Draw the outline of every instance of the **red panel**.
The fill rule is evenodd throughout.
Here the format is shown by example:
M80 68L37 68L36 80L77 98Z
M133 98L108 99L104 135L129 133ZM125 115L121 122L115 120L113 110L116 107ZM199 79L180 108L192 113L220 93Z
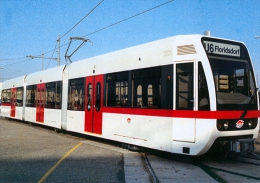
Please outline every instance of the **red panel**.
M186 118L215 119L239 119L243 113L245 111L200 111L180 110L175 110L155 109L150 109L130 108L121 108L103 107L102 112L113 113L125 114L138 115L152 116L165 117L175 117ZM245 118L255 118L260 117L260 111L258 110L249 110L246 115Z
M85 131L100 134L102 134L102 121L103 103L104 91L103 80L104 76L102 75L98 75L100 76L94 76L86 77L85 98ZM97 86L99 82L100 84L100 90L97 96ZM98 108L97 106L97 102L98 96L100 96L99 101L100 106Z
M94 77L90 76L92 77L87 77L86 79L85 96L85 131L90 132L94 131L93 130L93 113L94 109L93 104L94 106L93 92L94 88L93 87L94 81Z
M38 122L42 122L43 124L44 120L44 107L46 99L45 88L45 84L39 84L37 85L36 98L36 121Z
M15 117L16 109L16 88L12 88L11 91L11 108L10 115L11 117Z
M104 88L103 79L103 75L100 75L95 77L95 89L97 90L96 88L98 83L100 83L100 95L99 93L100 99L100 107L98 110L96 106L95 108L94 113L94 121L93 132L98 134L102 134L102 118L103 108L103 104L104 98L103 100L104 94ZM96 103L98 95L97 97L97 91L95 91L94 100L95 98L95 103Z

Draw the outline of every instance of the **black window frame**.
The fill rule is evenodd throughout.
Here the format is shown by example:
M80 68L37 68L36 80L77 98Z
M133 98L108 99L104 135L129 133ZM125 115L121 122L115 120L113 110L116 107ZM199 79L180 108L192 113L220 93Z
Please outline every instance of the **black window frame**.
M36 92L37 88L37 85L28 85L30 86L26 86L26 105L24 106L29 107L36 107L36 96L37 90ZM30 92L30 93L27 92L31 91Z
M11 102L11 89L6 89L2 90L1 98L2 102L2 104L10 104Z
M62 103L62 81L54 81L56 82L52 82L46 83L46 101L45 108L54 109L61 109Z
M68 88L68 96L67 109L69 110L80 111L84 111L85 103L85 78L76 78L74 79L70 79L68 83L69 83ZM75 93L72 93L72 91L75 91Z
M104 107L116 107L137 108L141 107L147 109L151 108L162 109L173 109L173 63L168 65L158 66L119 72L105 74L107 75L104 78L105 87L104 98ZM141 97L137 95L137 88L140 84L142 87L142 101L145 100L145 105L137 105L137 99ZM127 95L123 96L122 99L119 99L116 94L116 90L118 91L122 89L122 87ZM152 88L147 88L150 86Z

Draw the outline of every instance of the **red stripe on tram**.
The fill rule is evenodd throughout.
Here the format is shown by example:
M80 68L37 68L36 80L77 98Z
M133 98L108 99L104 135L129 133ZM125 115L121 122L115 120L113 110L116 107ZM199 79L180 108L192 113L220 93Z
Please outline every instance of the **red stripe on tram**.
M135 115L156 116L161 117L186 118L190 118L211 119L236 119L241 117L241 116L245 111L241 110L237 111L200 111L180 110L168 110L164 109L160 110L156 109L150 109L130 108L116 108L104 107L102 112L109 113L128 114ZM246 112L245 118L256 118L260 117L260 111L258 110L250 110Z

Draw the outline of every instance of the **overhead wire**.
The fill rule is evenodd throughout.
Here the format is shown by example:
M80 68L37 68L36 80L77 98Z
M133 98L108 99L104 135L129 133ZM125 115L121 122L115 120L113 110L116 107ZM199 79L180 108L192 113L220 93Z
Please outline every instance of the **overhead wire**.
M62 36L59 38L60 40L65 36L71 31L78 25L91 13L99 6L101 5L101 3L105 0L102 0L89 12L79 21L70 29ZM17 64L28 61L31 59L28 59L14 63L6 65L4 65L4 67L9 66L15 64ZM18 58L4 59L0 59L0 61L15 60L19 59L23 59L25 57L22 57ZM54 50L50 50L51 51L45 52L46 53L44 54L49 53L53 51L54 54L55 49L56 51L57 45L57 41L54 42L56 42L56 46L55 46ZM49 61L48 66L50 62L51 61ZM36 55L39 56L41 55ZM52 53L52 57L53 55Z
M170 3L174 1L175 0L170 0L166 2L149 9L146 10L136 14L124 19L109 25L97 30L86 35L81 37L86 37L90 35L92 35L99 32L114 26L131 19L146 13L158 8L165 5ZM105 0L103 0L99 3L88 13L77 23L68 31L62 36L61 37L60 39L67 35L71 30L72 30L81 22L92 12ZM52 52L53 52L57 49L55 45L55 49L50 50L44 53L46 54ZM15 62L17 63L9 64L11 65L24 62L31 60L29 59L19 62ZM70 43L67 43L62 45L59 47L63 47L69 44ZM5 65L5 66L9 66L10 65ZM57 44L57 41L56 42Z
M104 3L104 0L101 0L94 8L93 7L91 11L90 11L79 21L71 28L63 35L58 39L61 39L65 36L71 31L78 25L88 16L99 6L100 6L103 1ZM0 59L0 61L15 60L19 59L23 59L25 57L19 57L21 58L16 58L4 59ZM56 49L57 45L57 41L56 42L55 40L56 44L54 51ZM46 52L44 53L49 53L53 51L52 49L51 51ZM36 55L39 56L41 55ZM18 63L20 63L19 61Z
M59 41L64 37L70 32L78 25L88 16L99 6L100 6L103 1L104 3L104 0L101 0L94 8L93 7L91 11L90 11L79 21L70 29L63 35L58 39L60 40L55 41L56 43L55 50L57 46L57 41ZM45 52L48 53L49 53L53 51L52 49L51 51Z
M17 58L4 59L0 59L0 62L5 61L15 60L19 59L23 59L25 57L19 57Z
M126 21L130 19L134 18L148 12L158 8L174 1L175 0L170 0L166 2L162 4L161 4L149 9L136 14L124 19L117 22L104 27L100 29L88 34L84 36L81 37L86 37L90 35L94 34L109 28L116 25ZM62 45L59 47L63 47L69 44L70 43L67 43ZM47 52L45 53L49 53L53 51L54 50L51 50Z
M13 64L18 64L32 60L33 59L28 59L24 60L17 62L5 65L4 65L0 67L5 67L15 65Z
M88 13L77 23L68 31L62 36L59 38L61 39L65 36L71 31L79 24L91 13L105 0L101 0L92 10Z
M51 58L50 58L46 68L47 69L50 63L50 62L53 58L53 56L57 46L57 42L56 41L55 47L52 54ZM57 60L58 62L58 57Z
M112 24L107 26L95 31L84 36L82 37L86 37L88 36L96 33L111 27L126 21L130 19L134 18L148 12L158 8L167 4L175 0L171 0L169 1L168 1L164 3L149 9L141 12L129 17L124 19Z

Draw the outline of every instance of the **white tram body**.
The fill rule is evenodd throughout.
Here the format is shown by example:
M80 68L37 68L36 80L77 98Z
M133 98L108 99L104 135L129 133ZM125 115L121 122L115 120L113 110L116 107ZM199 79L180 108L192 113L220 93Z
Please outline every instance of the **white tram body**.
M20 119L18 120L23 120L24 112L24 104L23 99L25 98L24 93L24 89L25 85L24 84L24 80L25 76L21 76L21 77L16 78L5 81L2 85L2 97L1 95L2 101L1 112L1 116L9 118Z
M63 76L63 71L66 66L57 67L42 71L27 75L25 79L26 86L25 115L25 121L36 123L42 123L45 125L60 129L61 127L61 91Z
M248 51L243 43L234 41L198 35L184 35L167 38L83 60L67 65L27 75L19 84L24 87L23 107L24 111L23 116L16 118L56 128L139 146L175 153L191 155L201 155L205 153L213 146L214 142L221 142L228 141L233 151L240 152L239 146L243 144L252 150L252 143L258 136L260 111L259 113L258 95L253 68ZM14 89L11 80L3 83L3 92ZM6 110L0 114L5 117L11 117ZM4 105L4 109L10 108L7 101ZM249 149L243 147L241 151Z

